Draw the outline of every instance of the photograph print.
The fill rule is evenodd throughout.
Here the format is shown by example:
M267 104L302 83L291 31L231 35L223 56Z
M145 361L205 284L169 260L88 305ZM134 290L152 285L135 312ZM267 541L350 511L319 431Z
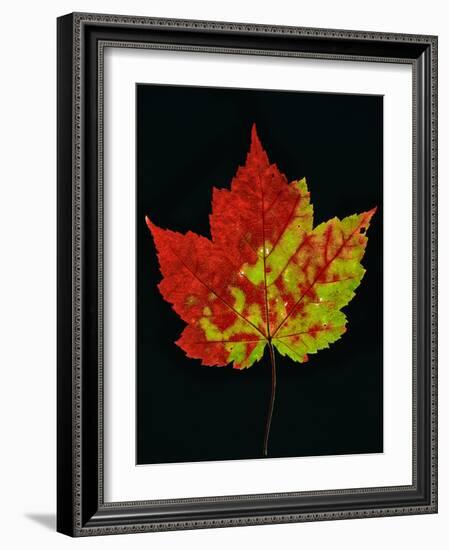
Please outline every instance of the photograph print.
M373 95L141 84L136 84L136 142L137 146L136 201L136 301L137 311L136 464L150 464L383 453L383 96Z

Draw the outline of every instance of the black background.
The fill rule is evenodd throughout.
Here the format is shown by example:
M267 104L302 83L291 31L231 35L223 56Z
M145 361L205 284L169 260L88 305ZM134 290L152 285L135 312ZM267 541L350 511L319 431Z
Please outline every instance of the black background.
M315 212L315 225L335 216L341 217L379 207L368 232L369 240L363 263L367 270L355 297L344 310L348 318L348 330L339 341L309 357L308 363L299 364L277 354L277 391L269 445L269 457L345 454L379 452L383 451L382 332L382 153L383 107L382 96L371 96L148 85L138 84L137 89L137 200L136 210L137 262L137 464L153 463L261 458L271 379L268 349L261 361L242 371L226 367L206 367L187 357L175 343L185 325L160 295L156 285L161 279L153 242L144 220L146 214L159 226L185 233L188 229L210 238L208 219L211 208L212 187L229 187L238 166L244 164L249 145L251 124L255 122L262 142L270 158L291 181L306 176Z

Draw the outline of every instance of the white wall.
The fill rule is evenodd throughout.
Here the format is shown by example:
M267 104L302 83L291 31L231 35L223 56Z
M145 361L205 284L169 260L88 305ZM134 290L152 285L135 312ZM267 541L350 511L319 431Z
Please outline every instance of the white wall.
M281 0L183 0L71 1L61 0L57 2L9 2L2 5L0 110L1 152L0 239L1 247L0 290L1 354L0 435L0 514L2 528L0 539L4 548L90 548L118 548L125 544L130 548L244 548L311 548L388 549L399 545L406 550L428 546L439 549L448 547L442 540L449 535L449 476L448 471L449 435L447 422L449 407L447 288L444 282L449 280L447 239L449 222L445 209L449 207L448 178L449 32L444 0L393 2L389 0L332 0L309 2ZM73 11L84 11L326 27L433 34L440 35L440 402L440 515L389 518L139 535L73 540L54 532L55 491L55 306L55 232L56 216L55 169L55 104L56 16Z

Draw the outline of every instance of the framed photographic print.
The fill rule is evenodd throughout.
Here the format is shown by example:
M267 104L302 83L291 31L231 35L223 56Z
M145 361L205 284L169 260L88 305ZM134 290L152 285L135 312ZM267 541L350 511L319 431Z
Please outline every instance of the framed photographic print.
M436 232L437 140L437 37L77 13L58 18L58 531L79 536L437 512Z

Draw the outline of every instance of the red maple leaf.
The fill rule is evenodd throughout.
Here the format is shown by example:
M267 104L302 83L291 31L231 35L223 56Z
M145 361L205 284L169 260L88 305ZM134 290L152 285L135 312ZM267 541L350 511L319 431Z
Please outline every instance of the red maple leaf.
M347 318L341 310L352 298L365 272L361 262L367 242L365 232L377 208L341 219L334 218L313 228L313 210L305 178L289 182L275 164L271 165L253 124L250 149L244 166L238 169L229 189L213 189L212 212L210 216L211 240L191 232L182 234L157 227L146 217L147 224L154 238L163 279L158 286L161 293L187 325L176 343L189 357L198 359L206 366L224 366L230 363L237 369L247 368L260 359L268 345L272 366L272 393L264 450L266 455L268 434L273 406L276 380L274 349L297 362L306 362L309 355L329 346L346 331Z

